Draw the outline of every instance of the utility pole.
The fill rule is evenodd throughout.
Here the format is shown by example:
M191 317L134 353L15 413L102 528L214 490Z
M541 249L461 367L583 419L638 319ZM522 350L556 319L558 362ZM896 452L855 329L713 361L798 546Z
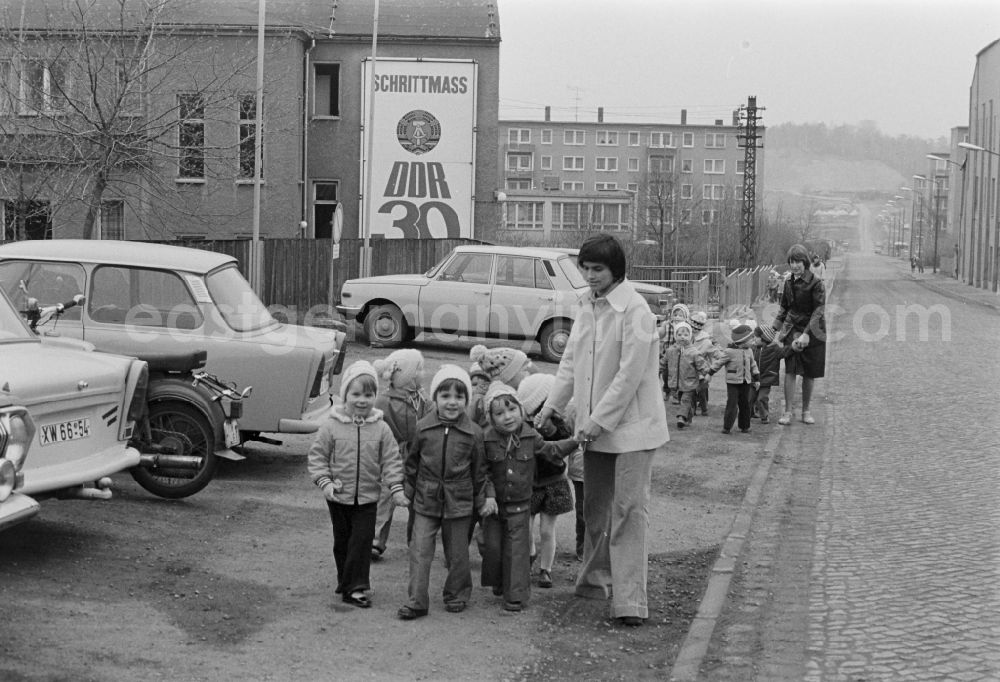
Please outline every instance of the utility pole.
M739 119L742 125L742 131L737 133L738 144L745 150L744 165L741 234L741 262L744 267L753 267L756 256L757 239L755 221L756 175L756 149L763 146L763 140L758 137L757 124L761 117L758 112L763 111L763 107L757 108L756 96L749 96L747 106L739 108Z

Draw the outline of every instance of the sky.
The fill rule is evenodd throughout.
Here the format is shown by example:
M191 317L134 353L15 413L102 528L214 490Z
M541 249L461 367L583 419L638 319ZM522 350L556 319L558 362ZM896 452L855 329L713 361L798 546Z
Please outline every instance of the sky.
M604 121L679 123L681 109L686 109L689 123L731 122L732 112L755 94L763 125L823 122L830 126L873 121L885 134L934 139L948 136L952 127L967 125L969 92L977 53L1000 36L1000 0L497 0L500 29L500 119L543 120L545 105L551 106L553 121L595 121L597 108L604 107Z

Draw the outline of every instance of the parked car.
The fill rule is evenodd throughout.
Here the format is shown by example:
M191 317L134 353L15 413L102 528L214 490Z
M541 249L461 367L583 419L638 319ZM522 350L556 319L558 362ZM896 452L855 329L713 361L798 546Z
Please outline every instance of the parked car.
M39 509L38 502L32 498L19 492L24 480L22 471L35 431L34 424L25 407L16 404L9 392L0 387L0 531L31 518Z
M672 306L679 301L673 289L637 280L629 280L635 289L647 302L652 312L662 319L668 317ZM579 249L575 248L553 247L546 247L557 251L566 253L572 256L575 264Z
M5 293L0 292L0 389L15 396L28 411L34 424L30 453L21 470L23 483L18 492L39 499L49 497L95 499L109 499L110 475L135 466L140 462L139 451L127 446L145 402L147 374L146 362L109 353L94 352L93 346L75 340L54 338L42 340L29 329Z
M424 331L510 339L531 339L540 342L542 357L557 363L565 348L579 297L589 289L569 255L544 248L469 245L457 247L433 268L422 274L388 275L347 280L343 285L337 309L347 318L362 324L371 344L389 347L397 346Z
M346 336L343 330L285 324L275 320L240 272L235 257L202 250L143 242L74 240L38 240L0 245L0 286L19 305L25 305L26 289L44 306L85 294L85 305L67 311L53 331L45 332L84 340L105 351L140 356L207 350L205 371L241 386L253 386L253 399L245 402L239 424L243 441L261 438L261 432L311 433L330 404L329 390L333 376L341 372Z

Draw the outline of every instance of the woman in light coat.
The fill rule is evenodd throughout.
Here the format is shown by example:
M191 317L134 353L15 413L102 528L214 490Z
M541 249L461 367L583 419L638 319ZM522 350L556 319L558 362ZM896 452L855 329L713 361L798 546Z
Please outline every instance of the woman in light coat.
M579 309L549 397L535 419L539 427L555 412L562 412L572 396L576 407L576 438L584 443L584 472L586 537L583 562L576 584L575 593L583 598L606 599L612 593L611 616L627 626L641 626L648 616L646 581L648 509L653 458L670 439L657 371L659 344L655 318L644 300L625 278L626 260L620 243L612 235L600 234L586 240L579 251L578 265L591 290L579 301Z

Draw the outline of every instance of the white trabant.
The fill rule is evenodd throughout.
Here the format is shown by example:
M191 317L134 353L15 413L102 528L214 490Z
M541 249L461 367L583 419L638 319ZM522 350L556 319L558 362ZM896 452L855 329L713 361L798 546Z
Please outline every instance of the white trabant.
M33 516L39 509L38 501L18 491L23 487L23 475L22 471L35 431L34 423L25 408L16 404L10 393L0 387L0 531L22 522Z

